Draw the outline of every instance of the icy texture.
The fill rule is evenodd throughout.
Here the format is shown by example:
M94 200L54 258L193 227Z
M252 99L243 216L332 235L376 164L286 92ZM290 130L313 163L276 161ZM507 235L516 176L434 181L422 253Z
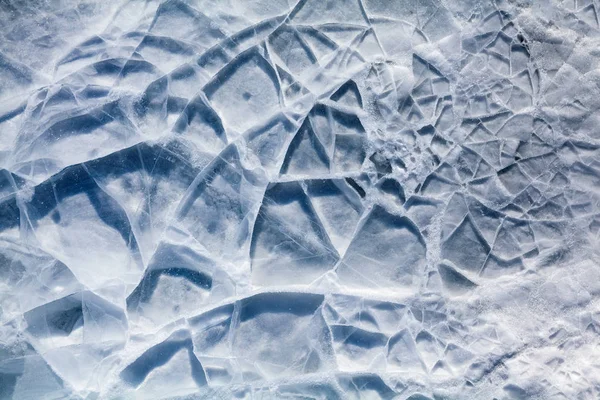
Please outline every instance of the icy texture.
M510 1L470 0L293 0L45 1L0 0L0 399L233 399L600 399L600 51L597 0Z

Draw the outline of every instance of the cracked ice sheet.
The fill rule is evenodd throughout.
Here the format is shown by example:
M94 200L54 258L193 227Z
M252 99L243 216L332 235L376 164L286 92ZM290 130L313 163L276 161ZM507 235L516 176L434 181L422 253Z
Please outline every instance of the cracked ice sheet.
M600 75L598 3L592 0L544 1L336 0L182 1L83 1L31 2L14 0L0 3L0 399L235 398L260 399L597 399L600 395L600 309L600 212Z

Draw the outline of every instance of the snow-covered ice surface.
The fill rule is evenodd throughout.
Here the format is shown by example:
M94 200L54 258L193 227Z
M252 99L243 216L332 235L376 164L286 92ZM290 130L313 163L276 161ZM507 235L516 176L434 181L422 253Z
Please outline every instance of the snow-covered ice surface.
M38 1L5 0L0 5L0 399L475 399L599 399L600 395L600 38L598 0L299 0Z

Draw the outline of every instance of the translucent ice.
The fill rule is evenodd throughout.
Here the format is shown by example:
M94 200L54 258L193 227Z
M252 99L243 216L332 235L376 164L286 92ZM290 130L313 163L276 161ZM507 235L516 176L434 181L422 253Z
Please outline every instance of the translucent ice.
M591 0L107 0L7 1L0 1L0 399L388 399L417 400L466 399L600 399L600 102L599 3Z

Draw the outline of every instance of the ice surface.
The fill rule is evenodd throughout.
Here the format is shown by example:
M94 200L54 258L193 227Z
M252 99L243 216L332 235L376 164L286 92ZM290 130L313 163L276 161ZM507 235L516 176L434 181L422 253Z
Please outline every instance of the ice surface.
M112 0L0 1L0 399L399 399L403 400L522 399L600 399L600 30L598 1L588 0Z

